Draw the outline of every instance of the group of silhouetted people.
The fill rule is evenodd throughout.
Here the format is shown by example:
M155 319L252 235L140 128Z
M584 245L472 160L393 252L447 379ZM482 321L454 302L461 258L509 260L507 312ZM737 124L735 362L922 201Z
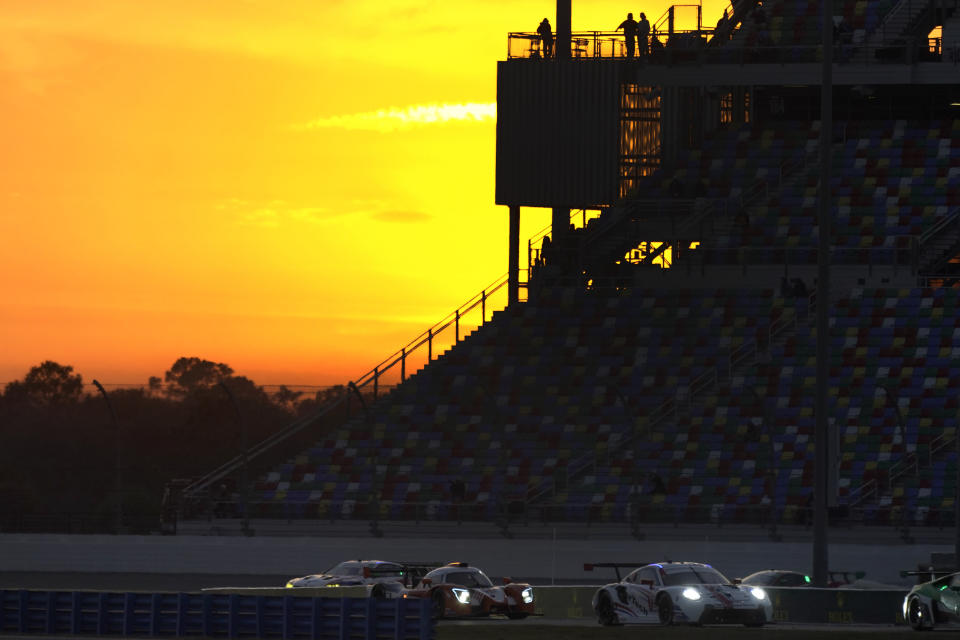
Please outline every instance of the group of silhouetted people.
M639 42L639 54L641 58L647 55L651 32L651 25L642 11L639 22L633 19L633 13L628 13L626 19L615 29L618 31L623 29L628 59L633 59L637 52ZM544 18L536 29L541 45L541 55L545 58L553 57L554 37L548 18ZM653 40L649 46L655 48L662 45L654 34Z
M634 20L632 13L628 13L626 19L615 30L623 30L625 38L628 59L634 59L637 41L639 41L639 53L641 57L647 56L648 48L648 40L651 30L650 25L644 13L640 12L640 22Z

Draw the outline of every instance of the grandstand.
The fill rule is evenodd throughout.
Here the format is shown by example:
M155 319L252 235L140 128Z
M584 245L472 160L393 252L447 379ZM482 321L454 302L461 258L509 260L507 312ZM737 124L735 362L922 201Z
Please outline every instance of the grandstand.
M335 409L296 424L269 442L186 487L176 506L183 526L209 527L206 492L249 465L254 481L239 499L246 518L369 522L375 535L381 522L476 521L496 524L505 532L524 523L592 523L639 535L646 523L808 526L813 482L816 308L829 308L829 423L834 436L833 522L899 527L952 527L957 474L960 254L960 70L960 14L957 0L836 0L832 140L831 290L828 300L817 296L817 218L820 166L820 2L796 0L734 0L724 25L676 29L674 7L658 22L657 45L638 60L628 60L614 33L573 33L547 53L535 33L509 33L508 58L498 64L497 203L510 208L510 273L354 383ZM554 225L528 242L526 269L520 269L520 207L551 207ZM473 332L459 326L470 311L482 314ZM426 367L413 372L412 357L425 354ZM437 346L440 335L453 336L446 351Z

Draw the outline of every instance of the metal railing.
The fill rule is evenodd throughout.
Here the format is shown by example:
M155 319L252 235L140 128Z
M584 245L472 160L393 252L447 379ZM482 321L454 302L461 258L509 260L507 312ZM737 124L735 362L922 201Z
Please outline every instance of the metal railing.
M921 468L926 469L933 465L935 455L948 446L956 442L957 434L955 430L951 432L945 431L929 442L925 456L921 457L917 450L905 452L904 456L887 467L883 478L873 478L863 483L858 487L849 491L847 495L847 504L851 507L856 507L871 499L879 499L882 492L891 491L898 480L912 471L915 475L919 475Z
M723 64L734 65L820 63L822 59L822 45L766 46L732 44L719 47L707 47L709 30L695 31L676 31L672 39L663 44L656 35L651 35L646 55L637 57L648 64L668 66L679 65L710 66ZM892 64L914 64L934 55L929 53L929 43L925 40L921 43L897 43L870 45L835 43L834 65L854 64L870 66ZM572 36L572 59L581 61L604 59L614 60L627 59L622 35L599 31L576 32ZM548 62L553 58L541 58L539 52L539 37L536 33L510 32L508 36L508 60L538 59Z
M349 403L351 391L358 394L369 393L375 402L382 394L383 390L391 388L396 385L381 383L381 378L392 371L394 367L399 367L399 382L405 381L407 376L407 360L419 350L425 348L427 364L433 360L435 341L446 337L445 332L452 328L453 338L451 346L461 342L461 323L466 323L470 311L479 310L481 321L474 326L482 326L490 313L504 308L507 302L494 299L495 295L505 290L509 278L504 275L404 346L354 381L349 384L350 389L311 415L299 419L246 450L246 464L259 459L268 452L344 406ZM184 487L178 498L179 504L184 507L203 499L214 485L238 470L244 463L242 454L231 459Z
M380 379L395 367L399 367L399 381L406 381L407 374L406 367L408 358L422 348L426 348L426 363L434 361L434 343L447 329L454 328L453 345L459 343L461 338L461 322L465 321L468 313L476 309L480 311L480 321L477 326L481 326L486 322L488 309L495 311L491 297L508 285L509 274L505 274L483 289L441 320L432 326L358 378L352 382L360 391L370 385L374 401L379 398ZM506 302L500 308L506 308Z
M583 60L598 59L627 59L627 50L623 33L616 31L597 31L577 31L571 34L571 58ZM541 37L535 32L508 32L507 59L535 59L550 60L555 58L543 55ZM701 40L705 43L708 36L713 31L705 29L675 30L673 41L667 43L661 42L660 37L664 34L656 30L652 31L646 43L637 43L638 59L652 56L667 46L679 47L680 41Z

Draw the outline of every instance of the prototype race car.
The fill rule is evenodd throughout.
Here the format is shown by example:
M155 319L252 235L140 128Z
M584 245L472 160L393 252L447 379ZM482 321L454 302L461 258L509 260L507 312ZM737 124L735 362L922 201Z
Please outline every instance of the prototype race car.
M668 625L679 623L697 625L721 623L741 624L759 627L772 620L772 602L761 587L734 584L710 565L690 562L666 562L642 565L617 582L603 586L593 596L592 605L601 625L632 624L655 624ZM596 567L615 567L619 579L619 568L632 565L606 563L583 566L587 571Z
M374 585L385 583L397 583L401 588L405 583L411 585L414 581L409 577L410 570L406 564L376 560L353 560L340 563L321 574L315 574L289 580L286 584L287 588L304 587L328 587Z
M481 616L501 613L511 619L522 619L534 613L534 596L532 586L524 583L514 583L505 577L503 586L497 586L479 569L462 562L455 562L433 570L426 574L415 588L403 590L399 597L408 598L429 598L433 604L433 614L434 618Z
M903 612L904 618L916 631L933 629L935 625L960 621L960 572L940 576L929 581L920 583L912 587L904 599L903 604ZM904 572L904 575L917 575L918 572ZM935 575L942 572L930 572Z

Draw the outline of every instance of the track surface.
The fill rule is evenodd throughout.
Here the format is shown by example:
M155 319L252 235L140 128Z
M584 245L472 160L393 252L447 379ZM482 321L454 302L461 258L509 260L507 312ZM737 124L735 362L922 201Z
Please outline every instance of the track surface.
M756 640L823 640L825 633L832 640L907 640L913 632L910 628L881 625L870 626L816 625L770 625L759 629L730 626L687 627L677 626L667 628L656 626L602 627L591 621L558 621L554 624L535 621L486 620L473 622L463 621L442 621L437 628L437 640L592 640L596 639L627 640ZM956 629L944 631L955 635Z

